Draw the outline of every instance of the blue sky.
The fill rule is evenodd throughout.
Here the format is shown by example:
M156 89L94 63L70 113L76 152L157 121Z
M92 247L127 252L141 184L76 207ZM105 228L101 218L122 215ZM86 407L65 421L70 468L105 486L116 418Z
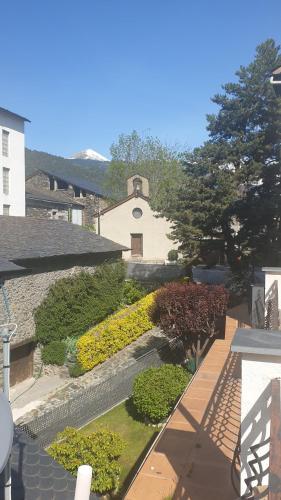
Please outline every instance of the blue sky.
M32 123L26 127L26 143L28 147L64 156L86 148L92 148L108 157L110 146L122 132L128 133L135 129L141 132L159 136L162 141L170 144L179 143L188 149L206 140L206 114L216 109L209 99L219 90L222 83L233 80L235 70L242 64L247 64L253 58L256 46L270 36L280 43L281 0L137 0L24 0L9 0L2 9L3 17L0 30L1 52L0 105L31 118Z

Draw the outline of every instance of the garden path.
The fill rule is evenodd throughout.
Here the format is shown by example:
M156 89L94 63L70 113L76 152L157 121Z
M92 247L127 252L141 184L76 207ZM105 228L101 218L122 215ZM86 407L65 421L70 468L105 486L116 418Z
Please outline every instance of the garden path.
M59 375L44 375L37 380L34 385L21 396L17 400L14 404L14 419L17 424L28 422L34 418L44 414L71 398L75 392L85 389L90 386L97 385L133 364L137 358L151 350L160 346L167 342L167 340L158 328L154 328L147 332L134 342L120 351L103 363L97 366L89 372L78 378L63 378Z

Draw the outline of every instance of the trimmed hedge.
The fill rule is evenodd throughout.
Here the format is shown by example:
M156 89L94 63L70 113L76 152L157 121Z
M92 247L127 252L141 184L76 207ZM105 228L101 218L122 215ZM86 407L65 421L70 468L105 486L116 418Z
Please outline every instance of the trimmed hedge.
M50 455L68 471L73 475L77 477L77 470L80 465L89 464L93 469L93 475L91 489L96 492L104 494L104 493L116 490L119 484L120 468L118 460L125 446L125 443L119 434L103 428L89 434L82 433L73 428L67 427L63 432L59 433L54 443L47 450Z
M154 300L154 293L151 293L137 302L132 306L113 315L80 337L77 342L77 359L81 366L86 370L90 370L99 363L103 362L111 356L135 340L147 331L155 326L150 318L150 310Z
M42 360L44 364L49 364L61 366L64 364L66 357L66 348L65 344L61 341L57 340L59 341L53 341L51 342L47 345L43 347L42 354Z
M36 336L38 341L43 344L47 344L53 340L62 340L70 337L82 335L91 326L97 324L118 309L123 300L123 286L125 278L125 267L123 262L119 262L103 264L97 268L94 274L82 272L72 277L58 280L50 289L47 296L36 310L34 315L36 326Z
M185 369L179 366L169 364L165 364L157 368L149 368L138 375L135 379L133 389L133 402L137 411L142 418L151 422L155 423L159 422L168 417L178 398L181 395L192 375Z

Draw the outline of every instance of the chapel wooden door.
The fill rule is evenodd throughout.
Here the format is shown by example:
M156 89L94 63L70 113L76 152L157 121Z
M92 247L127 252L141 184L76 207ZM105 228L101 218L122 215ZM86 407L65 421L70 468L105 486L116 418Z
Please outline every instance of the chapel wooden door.
M139 257L143 256L143 235L141 234L131 234L131 255L134 256Z

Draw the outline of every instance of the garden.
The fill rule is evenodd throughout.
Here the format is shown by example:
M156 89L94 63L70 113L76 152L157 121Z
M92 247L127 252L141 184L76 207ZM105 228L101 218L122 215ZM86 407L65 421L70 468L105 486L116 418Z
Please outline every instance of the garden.
M79 430L72 428L66 428L63 432L58 434L56 441L49 447L48 453L75 476L79 465L86 463L93 467L94 474L92 484L92 490L109 498L122 498L137 469L160 429L184 390L191 376L187 369L182 367L163 363L161 367L148 369L136 376L134 384L132 397Z
M224 287L203 285L184 281L169 283L154 291L148 290L133 280L126 281L124 262L103 263L94 274L83 272L73 277L59 280L51 288L47 297L35 312L36 336L42 348L42 359L45 364L67 365L71 376L77 377L94 368L156 326L170 339L178 339L182 346L183 355L181 364L163 364L159 367L152 367L138 374L135 378L131 397L80 429L66 427L48 448L48 452L67 470L75 476L79 465L88 464L93 467L92 491L110 498L121 498L161 427L166 421L212 342L219 334L219 321L224 315L228 301L228 294Z

